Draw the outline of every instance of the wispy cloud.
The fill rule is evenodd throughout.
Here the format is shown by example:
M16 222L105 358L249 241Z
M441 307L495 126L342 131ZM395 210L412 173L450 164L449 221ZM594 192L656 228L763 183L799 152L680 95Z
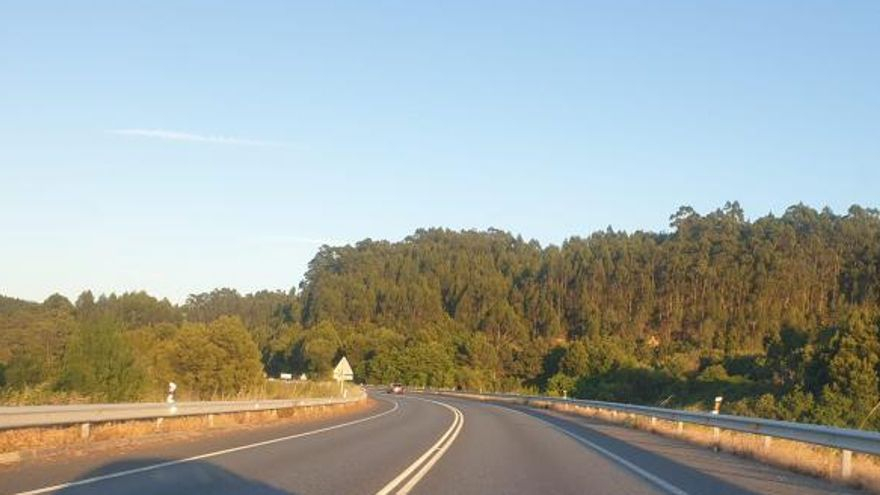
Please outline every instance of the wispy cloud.
M287 245L294 244L300 244L320 246L321 245L344 245L348 243L337 239L327 238L322 238L288 235L264 235L256 238L255 240L260 243L265 244Z
M107 130L108 133L117 135L157 139L172 141L184 142L218 144L244 146L255 146L259 147L274 146L284 146L284 143L239 138L226 136L206 135L184 132L160 129L134 129L117 129Z

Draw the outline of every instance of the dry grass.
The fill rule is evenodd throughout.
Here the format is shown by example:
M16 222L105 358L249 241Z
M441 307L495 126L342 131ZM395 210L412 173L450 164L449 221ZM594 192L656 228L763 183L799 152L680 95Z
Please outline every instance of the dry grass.
M720 430L717 441L713 428L683 423L680 431L677 423L658 419L652 422L650 418L586 407L535 401L527 404L570 414L588 417L636 428L710 448L715 448L737 455L752 458L774 466L863 489L880 495L880 459L872 455L853 454L851 477L844 480L840 475L841 455L840 450L776 438L767 441L764 436L724 430Z
M340 391L338 383L334 381L330 382L296 381L274 381L267 381L264 388L255 393L256 397L251 397L254 399L281 399L304 398L335 397L340 397ZM346 388L350 397L351 393L360 393L361 388L353 384L346 383Z
M189 391L178 389L176 397L178 401L221 401L289 399L341 397L338 381L285 381L270 379L256 387L233 394L218 394L208 397L196 395ZM154 391L144 395L140 401L145 402L164 402L166 395L164 389L160 391ZM349 395L362 389L358 386L346 381L345 385Z
M17 390L7 388L0 390L0 405L5 406L46 405L84 404L90 402L88 397L72 392L57 391L52 389L47 383L42 385L32 386Z
M71 444L80 440L80 426L72 426L70 427L46 428L30 428L4 431L0 433L0 452L4 453L33 447L41 445L52 446L62 446Z
M82 438L80 425L65 427L43 428L31 428L0 431L0 454L14 452L84 446L95 443L113 440L129 440L164 434L183 433L201 433L207 430L217 430L233 428L247 425L268 424L286 421L304 422L356 411L368 407L369 401L363 400L354 403L223 414L193 416L105 423L92 425L88 439Z
M220 394L210 397L201 397L189 391L178 389L177 401L224 400L254 400L340 397L340 391L338 383L334 381L292 381L266 380L258 387L235 394ZM52 405L66 405L75 404L106 403L105 398L84 396L74 392L54 390L48 383L16 390L6 389L0 390L0 406ZM165 402L166 392L163 388L146 390L135 402ZM346 383L349 394L361 389L350 383Z

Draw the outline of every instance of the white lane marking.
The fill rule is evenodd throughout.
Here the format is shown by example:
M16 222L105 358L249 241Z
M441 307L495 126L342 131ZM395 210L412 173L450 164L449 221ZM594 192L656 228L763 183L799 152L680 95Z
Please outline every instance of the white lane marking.
M437 451L437 454L427 461L417 473L398 491L398 495L407 495L413 488L427 473L434 465L445 453L453 443L463 427L464 420L462 411L455 409L459 417L459 422L457 428L446 443Z
M399 403L394 400L394 407L381 413L352 421L305 432L236 447L207 453L182 459L168 461L132 469L55 485L18 493L13 495L34 495L47 493L73 487L91 484L107 480L164 468L250 449L326 432L354 425L379 418L392 413L399 408Z
M597 451L641 476L671 494L678 495L688 495L688 493L646 470L581 436L545 421L549 425L555 429L581 443Z
M380 490L375 495L388 495L407 478L410 474L421 466L421 469L412 476L406 484L393 493L400 495L407 495L412 489L427 473L433 466L445 453L456 438L463 427L464 419L463 415L459 409L444 403L428 399L412 398L443 406L453 412L453 422L436 443L432 446L401 473Z
M509 407L499 406L503 409L525 415L542 422L561 433L615 461L667 492L673 495L689 495L687 492L614 453L579 435L562 428L555 424L540 417L529 414Z

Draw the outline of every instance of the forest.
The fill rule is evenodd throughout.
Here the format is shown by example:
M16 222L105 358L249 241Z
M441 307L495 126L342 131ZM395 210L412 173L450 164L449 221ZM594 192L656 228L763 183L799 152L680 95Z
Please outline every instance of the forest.
M231 397L259 387L265 377L287 372L325 378L338 356L347 355L359 381L482 390L516 390L673 407L708 408L716 394L725 397L723 412L880 430L880 414L872 414L880 394L880 211L853 205L845 214L794 204L782 214L747 220L738 202L704 214L684 206L671 216L668 231L627 233L610 228L548 247L499 230L478 231L420 230L399 242L364 240L353 245L321 247L298 286L288 291L264 291L243 295L228 288L192 295L179 306L142 292L95 296L87 290L74 301L55 294L39 304L0 296L0 399L7 403L44 401L141 400L157 397L171 379L191 398Z

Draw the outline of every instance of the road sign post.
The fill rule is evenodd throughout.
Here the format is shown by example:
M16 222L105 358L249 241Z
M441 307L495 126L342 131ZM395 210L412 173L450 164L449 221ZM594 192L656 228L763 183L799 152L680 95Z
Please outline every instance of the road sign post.
M333 375L334 379L338 381L340 386L340 395L345 398L346 392L344 388L344 382L353 380L353 371L347 359L343 356L334 368Z

